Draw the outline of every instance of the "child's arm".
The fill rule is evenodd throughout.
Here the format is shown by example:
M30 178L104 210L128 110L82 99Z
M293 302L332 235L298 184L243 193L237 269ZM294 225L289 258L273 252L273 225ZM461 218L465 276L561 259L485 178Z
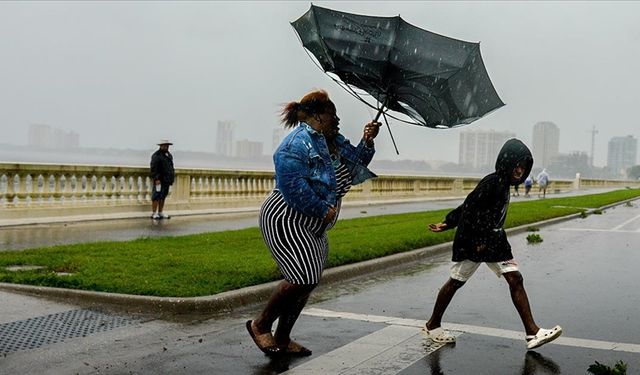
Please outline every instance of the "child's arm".
M440 223L436 224L429 224L428 227L432 232L441 232L447 229L449 229L448 228L447 224L443 223Z

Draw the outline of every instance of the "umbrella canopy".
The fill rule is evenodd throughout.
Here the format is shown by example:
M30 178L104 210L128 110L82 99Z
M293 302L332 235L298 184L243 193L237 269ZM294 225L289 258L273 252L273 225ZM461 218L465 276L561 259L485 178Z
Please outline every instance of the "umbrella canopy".
M292 24L304 47L313 54L325 72L335 74L339 79L338 83L365 103L371 106L356 89L362 90L375 99L382 106L373 107L380 110L376 119L385 108L404 114L409 117L409 121L389 115L403 122L434 128L449 128L470 123L504 105L493 87L482 60L478 43L465 42L433 33L411 25L399 17L375 17L340 12L311 5L311 9Z

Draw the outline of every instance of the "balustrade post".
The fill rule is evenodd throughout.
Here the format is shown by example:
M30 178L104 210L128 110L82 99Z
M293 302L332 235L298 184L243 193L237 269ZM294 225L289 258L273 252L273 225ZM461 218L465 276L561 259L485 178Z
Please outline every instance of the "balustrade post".
M454 193L454 195L463 195L464 186L463 179L461 178L456 178L453 180L452 189L452 193Z
M190 198L191 194L190 195L191 189L191 176L187 174L177 174L176 179L172 188L171 198L177 202L188 202Z
M372 195L372 189L373 183L371 179L369 179L365 181L360 185L362 189L362 196L366 199L364 200L369 200L373 198Z
M581 176L581 174L580 173L576 173L575 178L573 182L573 190L580 190Z

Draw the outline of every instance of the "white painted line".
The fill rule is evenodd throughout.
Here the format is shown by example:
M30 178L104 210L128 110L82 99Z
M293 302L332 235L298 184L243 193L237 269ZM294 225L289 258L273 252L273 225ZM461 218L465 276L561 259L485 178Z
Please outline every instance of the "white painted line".
M597 232L604 232L625 233L637 233L638 231L639 230L634 231L628 230L603 229L587 228L561 228L558 230L565 231L576 231Z
M321 374L366 375L374 373L381 375L398 373L412 364L446 344L435 344L428 340L423 339L418 328L394 325L390 325L384 328L300 365L284 373L289 375L294 374Z
M425 324L425 320L406 319L382 316L341 312L315 308L304 309L303 314L312 316L340 318L363 321L384 323L392 325L408 326L413 327L421 327ZM640 344L611 342L607 341L584 339L567 337L563 336L548 344L594 349L620 351L634 353L640 353ZM524 347L524 332L477 326L451 323L442 323L445 329L488 336L521 340Z
M640 218L640 215L638 215L613 228L612 229L612 230L616 230L621 229L621 228L639 218Z

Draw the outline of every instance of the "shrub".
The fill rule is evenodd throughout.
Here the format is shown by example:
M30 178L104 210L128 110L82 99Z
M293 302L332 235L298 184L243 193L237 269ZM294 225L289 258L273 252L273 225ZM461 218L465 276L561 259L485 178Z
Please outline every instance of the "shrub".
M528 243L530 244L534 244L538 243L543 242L543 240L541 236L537 234L529 234L526 238Z
M595 361L595 364L590 365L587 372L597 375L626 375L627 364L620 360L615 364L613 368L604 364Z

